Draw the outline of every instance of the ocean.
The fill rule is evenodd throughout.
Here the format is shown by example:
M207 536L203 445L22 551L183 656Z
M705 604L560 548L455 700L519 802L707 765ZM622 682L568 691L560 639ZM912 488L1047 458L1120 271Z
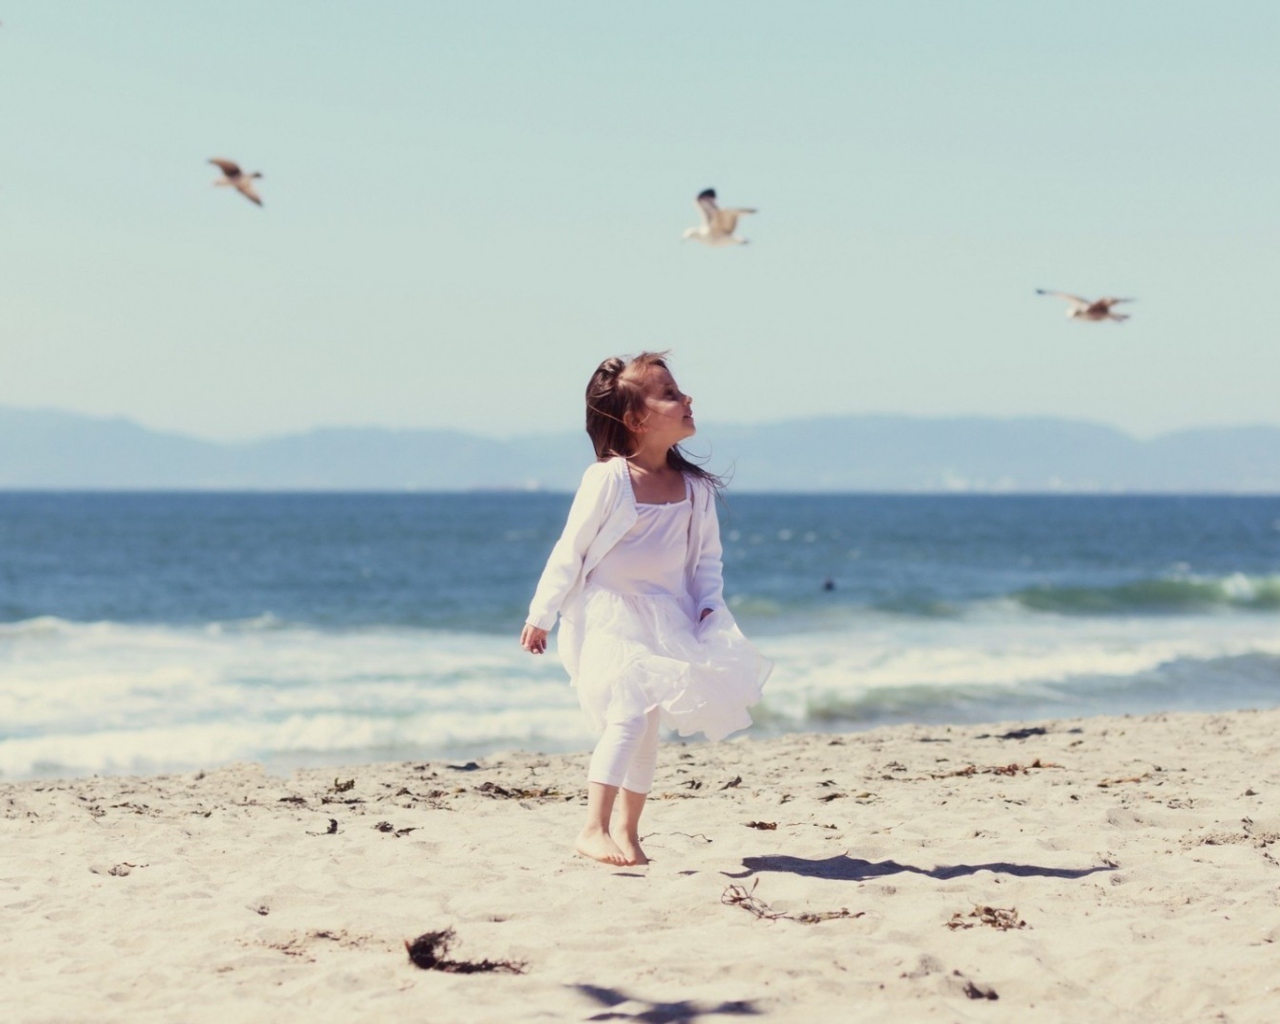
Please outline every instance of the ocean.
M407 759L471 758L507 749L586 750L593 744L557 658L523 653L516 641L538 574L564 520L571 496L547 494L214 494L0 493L0 778L187 770L252 758L281 773L296 766ZM721 509L727 597L743 629L776 665L752 731L759 736L802 730L851 731L888 723L950 723L1280 706L1280 497L730 495Z

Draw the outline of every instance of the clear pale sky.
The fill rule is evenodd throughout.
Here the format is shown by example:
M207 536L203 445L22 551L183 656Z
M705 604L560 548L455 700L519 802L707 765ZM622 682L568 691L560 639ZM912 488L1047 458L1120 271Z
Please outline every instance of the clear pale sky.
M1059 415L1110 423L1143 436L1198 425L1280 423L1280 338L1273 324L1280 260L1280 6L1272 2L675 3L167 2L13 0L0 13L0 404L127 417L150 426L214 438L244 438L331 425L449 428L499 435L580 428L583 385L600 358L645 347L673 348L674 368L703 421L754 422L843 413ZM725 203L760 207L741 227L751 245L711 251L679 237L698 220L692 197L712 185ZM1070 323L1059 300L1033 295L1037 287L1136 297L1127 325ZM262 171L263 210L213 182L212 155Z

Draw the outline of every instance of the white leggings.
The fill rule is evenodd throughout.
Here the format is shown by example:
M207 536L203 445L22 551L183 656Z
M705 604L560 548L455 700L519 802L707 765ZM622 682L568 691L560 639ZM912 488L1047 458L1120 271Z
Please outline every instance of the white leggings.
M659 740L660 710L655 707L645 715L620 723L608 723L594 750L588 773L588 782L621 787L636 793L647 794L652 786L656 765Z

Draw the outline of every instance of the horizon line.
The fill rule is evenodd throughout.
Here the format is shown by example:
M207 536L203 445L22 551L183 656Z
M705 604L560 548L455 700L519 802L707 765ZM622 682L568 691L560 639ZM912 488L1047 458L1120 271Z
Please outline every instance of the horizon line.
M516 434L495 434L455 428L424 426L393 426L366 423L320 424L239 438L222 438L173 428L153 426L125 414L106 414L88 413L45 405L25 406L0 403L0 415L8 412L51 415L101 424L125 424L147 432L207 444L227 446L244 446L279 440L300 438L323 432L375 432L389 434L440 434L460 436L501 443L533 438L560 437L586 432L579 428L545 429ZM876 411L872 412L824 413L750 422L712 419L705 425L716 428L753 429L836 420L909 420L922 422L983 421L1006 423L1034 421L1089 426L1114 432L1141 444L1187 433L1253 430L1280 430L1280 423L1246 422L1176 427L1145 435L1103 420L1053 413L921 413Z

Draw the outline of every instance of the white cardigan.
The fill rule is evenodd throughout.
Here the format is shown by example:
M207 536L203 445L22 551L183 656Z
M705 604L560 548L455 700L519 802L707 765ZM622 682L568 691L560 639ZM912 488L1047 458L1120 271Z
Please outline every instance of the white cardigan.
M588 574L637 521L636 502L625 458L614 458L588 466L571 507L565 527L549 557L530 607L527 624L549 631L561 612L572 607L573 599L580 593ZM686 586L698 610L725 608L723 597L722 553L713 486L696 476L690 480L693 505L685 572Z

